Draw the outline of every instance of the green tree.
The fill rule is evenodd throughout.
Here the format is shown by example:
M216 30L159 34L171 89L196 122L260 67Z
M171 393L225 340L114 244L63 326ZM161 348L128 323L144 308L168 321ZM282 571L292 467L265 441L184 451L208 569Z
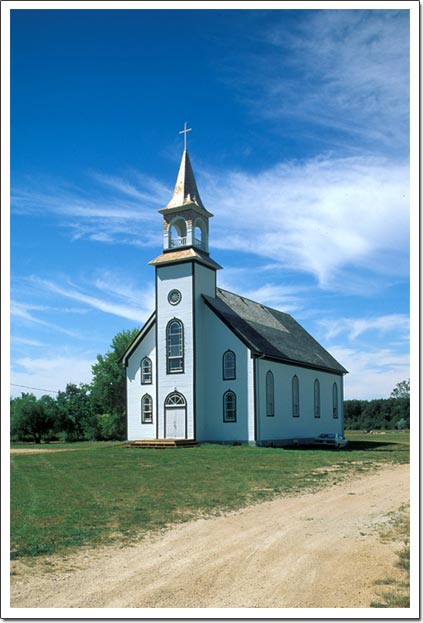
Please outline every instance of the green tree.
M362 401L358 400L348 400L344 402L344 415L345 427L351 430L358 430L362 427L361 418L363 407Z
M56 400L52 396L48 395L43 395L38 401L44 413L46 420L51 423L49 433L45 435L45 440L48 441L58 432L60 431L60 425L58 409Z
M125 371L120 360L125 351L138 333L138 329L119 332L112 340L111 349L104 355L97 355L97 361L92 367L93 379L91 385L91 398L94 410L98 414L103 432L108 438L123 439L126 433L126 404L125 395L126 391L125 380Z
M12 399L11 404L11 434L22 440L30 436L38 445L44 437L44 439L50 439L56 427L57 421L55 414L50 401L55 402L50 396L44 396L38 400L32 393L22 393L21 397Z
M111 414L104 413L97 415L97 420L99 432L99 438L102 440L113 440L120 439L122 435L122 432L120 424L120 419L116 417Z
M344 402L344 406L345 428L352 430L387 429L404 428L409 428L410 422L410 402L409 398L390 398L388 399L376 399L368 401L362 400L350 400Z
M402 418L397 422L396 427L399 430L403 430L407 428L409 428L409 424L407 427L407 422L405 418Z
M392 391L390 397L393 398L410 398L410 379L406 380L404 380L398 383Z
M82 383L78 386L74 384L67 384L65 392L59 391L56 400L60 423L60 430L64 432L66 441L72 441L97 438L97 423L90 394L90 386Z

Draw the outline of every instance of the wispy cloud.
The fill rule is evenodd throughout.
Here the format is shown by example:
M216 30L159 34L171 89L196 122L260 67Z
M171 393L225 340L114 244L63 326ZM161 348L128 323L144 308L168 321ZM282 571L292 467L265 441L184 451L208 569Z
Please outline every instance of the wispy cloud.
M124 318L124 326L129 320L131 325L141 325L154 308L154 283L142 288L129 278L123 278L120 274L109 271L98 271L93 275L88 275L76 283L61 276L48 279L33 276L23 280L21 290L26 291L28 298L36 296L47 303L30 302L26 304L22 302L11 304L12 318L30 326L45 327L50 333L52 328L72 337L81 336L50 321L50 313L59 318L64 310L67 314L66 321L72 323L72 310L80 316L82 310L94 312L83 325L80 317L75 321L80 328L86 344L92 344L92 352L81 352L75 345L75 341L61 339L56 345L50 334L45 344L39 339L27 338L21 335L11 339L11 345L14 349L15 353L11 370L11 395L19 395L23 391L31 391L38 396L44 393L43 389L56 390L64 390L67 383L89 383L91 379L91 367L98 349L105 348L110 340L110 334L103 335L101 329L102 323L101 314ZM42 355L38 356L28 347L43 348ZM69 300L78 302L77 307L69 306ZM16 386L25 386L29 388L42 388L38 391ZM25 356L18 356L25 351Z
M82 189L62 181L30 179L12 189L11 198L12 214L38 216L48 215L55 218L59 225L72 231L72 239L89 239L97 242L127 244L138 246L152 246L160 243L160 231L149 227L157 222L157 206L164 205L164 199L171 192L156 180L152 188L135 186L131 179L142 179L141 173L131 172L131 178L126 179L93 171L87 179L86 187ZM152 180L146 178L145 183Z
M246 173L227 170L199 172L201 193L206 205L212 206L217 217L211 227L211 248L252 253L273 264L314 275L321 287L359 293L374 286L375 278L407 278L409 256L409 167L384 158L357 157L346 158L320 157L309 160L282 163L258 173ZM59 191L50 196L34 191L39 200L31 204L31 209L50 210L60 215L60 223L71 230L73 239L83 238L106 244L128 244L144 247L161 245L160 221L155 209L135 202L126 207L106 196L86 198L76 211L80 198L62 197ZM122 178L117 179L102 175L112 186L131 193L132 186ZM30 202L30 192L25 201Z
M12 367L10 381L13 385L11 387L11 396L18 396L23 392L31 392L38 396L43 395L44 391L37 391L14 386L16 385L53 390L65 390L67 383L73 383L78 385L81 383L90 383L92 378L91 369L94 359L93 357L66 353L66 355L52 352L49 357L28 357L18 358Z
M30 312L34 310L42 311L46 311L47 308L43 306L34 305L30 303L19 302L12 300L10 304L10 312L11 320L16 321L20 321L30 325L35 324L57 332L59 332L72 337L78 337L80 333L65 328L57 324L41 319Z
M303 307L305 297L308 292L307 286L288 285L272 282L267 274L268 266L254 268L254 279L252 277L250 268L229 268L224 270L219 276L219 287L236 293L241 294L245 297L269 306L278 308L288 313ZM272 265L271 270L276 269ZM276 268L280 269L278 265Z
M387 398L397 383L410 377L410 371L409 358L407 354L401 354L394 350L389 348L360 350L339 345L333 345L327 350L348 369L349 373L345 378L345 399L362 399Z
M124 278L119 274L108 271L101 272L100 276L95 277L92 284L99 290L104 292L139 308L141 301L146 302L141 308L146 310L147 313L150 313L153 305L155 296L153 282L142 289L128 277Z
M148 204L154 204L163 208L163 198L169 194L169 188L158 181L148 176L142 176L139 172L133 171L131 173L138 185L128 182L128 180L122 177L107 175L100 172L92 172L91 176L101 184L115 191L120 194L125 195Z
M366 332L372 331L383 335L388 334L395 335L396 340L402 339L408 341L409 337L410 321L409 317L404 314L390 314L376 317L356 318L341 318L330 320L320 320L319 323L326 331L326 339L331 339L340 335L346 335L349 340L353 341Z
M15 344L26 346L40 347L43 346L43 343L37 340L22 337L12 336L11 337L11 343L17 345Z
M349 291L363 286L349 279L349 268L354 267L355 279L359 268L368 275L407 277L409 244L409 209L408 168L385 159L357 157L340 159L324 158L281 164L259 174L226 172L224 186L220 174L206 175L202 181L202 195L206 203L219 206L219 217L214 224L213 247L249 252L287 268L313 274L323 288L337 288Z
M31 277L31 282L36 285L40 290L57 295L62 298L75 300L97 310L136 322L141 324L152 311L154 304L154 293L151 285L144 291L134 290L129 283L125 284L116 277L106 274L102 279L95 279L94 283L76 285L67 279L65 287L53 281L36 277ZM99 291L95 295L91 292L95 290Z
M351 152L357 141L373 153L388 153L407 157L409 109L409 12L405 10L336 10L300 11L294 21L287 22L282 15L267 32L265 38L269 46L269 57L265 54L249 56L249 79L239 80L239 87L244 99L259 117L286 121L280 131L289 135L292 119L302 122L295 126L296 135L308 134L311 140L325 140L324 128L332 132L330 140L333 145L339 145ZM251 98L252 84L262 90L260 100Z

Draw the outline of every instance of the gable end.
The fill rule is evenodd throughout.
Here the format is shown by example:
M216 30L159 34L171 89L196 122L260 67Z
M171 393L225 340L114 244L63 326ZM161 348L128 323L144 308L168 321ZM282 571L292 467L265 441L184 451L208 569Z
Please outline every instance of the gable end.
M127 368L129 358L134 351L140 343L144 337L154 325L156 321L156 312L153 312L144 325L140 330L126 350L120 358L119 362Z

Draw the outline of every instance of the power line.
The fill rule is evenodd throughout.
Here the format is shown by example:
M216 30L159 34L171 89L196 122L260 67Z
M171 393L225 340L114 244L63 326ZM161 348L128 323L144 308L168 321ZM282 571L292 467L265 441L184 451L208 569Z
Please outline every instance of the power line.
M56 390L51 390L42 388L32 387L11 383L10 384L11 386L20 387L22 388L35 390L48 392L51 393L58 393L58 391Z

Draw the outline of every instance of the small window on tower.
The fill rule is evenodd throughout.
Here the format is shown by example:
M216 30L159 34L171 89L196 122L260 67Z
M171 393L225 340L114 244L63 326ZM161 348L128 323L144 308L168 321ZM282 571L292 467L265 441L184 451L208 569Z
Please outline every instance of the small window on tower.
M172 305L178 305L182 299L182 295L180 291L177 289L173 289L169 292L168 297L168 302Z
M185 220L181 217L179 217L169 225L169 248L173 248L187 245L187 228Z
M201 219L197 219L195 223L194 232L193 245L203 250L206 250L205 239L206 237L205 230L206 232L204 223Z
M170 374L184 372L184 346L183 325L181 321L177 319L173 319L168 323L166 332L167 350L167 373Z

